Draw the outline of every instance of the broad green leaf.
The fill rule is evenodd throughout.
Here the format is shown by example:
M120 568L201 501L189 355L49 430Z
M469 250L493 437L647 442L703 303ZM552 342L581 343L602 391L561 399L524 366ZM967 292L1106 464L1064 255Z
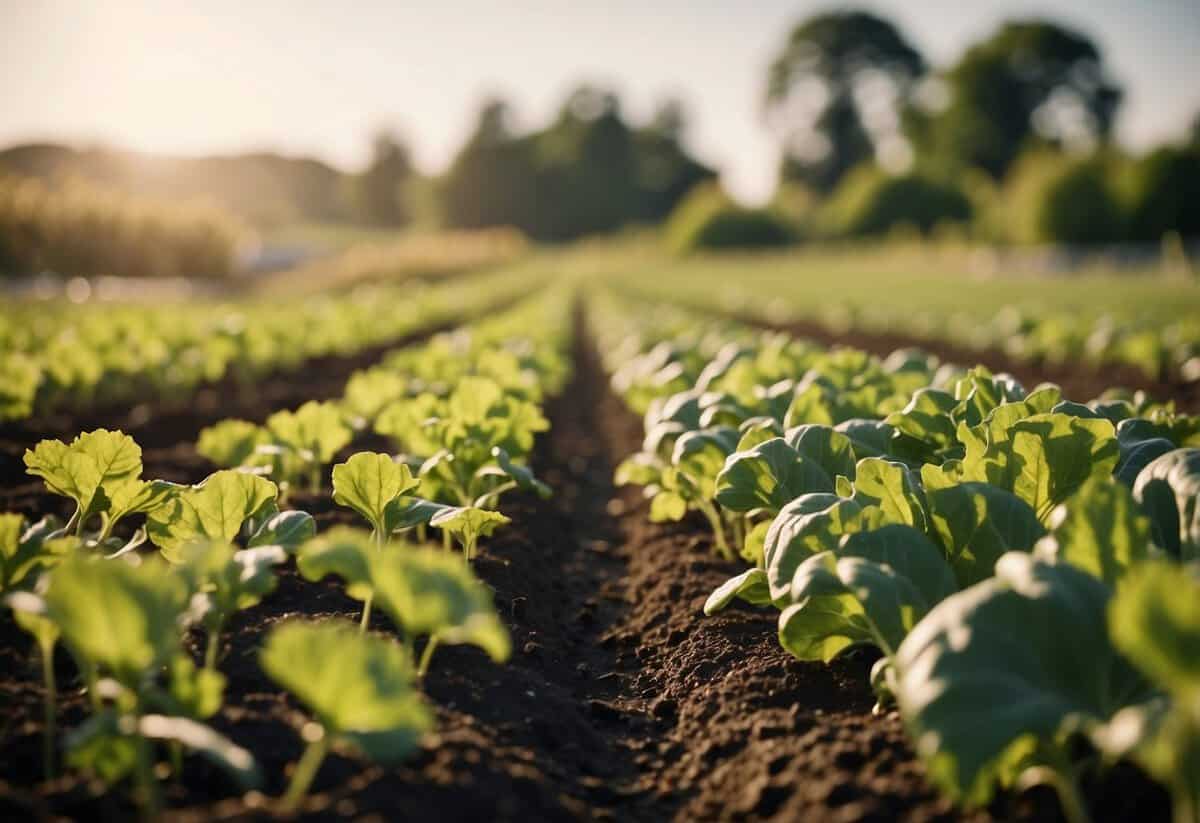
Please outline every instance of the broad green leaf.
M265 429L251 422L237 419L227 419L201 430L196 446L196 451L220 468L235 468L249 464L258 447L269 442L271 436Z
M955 577L942 551L922 532L906 524L890 523L874 529L843 535L836 553L836 557L858 557L880 564L886 565L911 582L929 608L960 589Z
M1195 570L1160 561L1142 564L1134 569L1118 589L1108 609L1108 625L1114 645L1150 679L1172 694L1181 703L1195 707L1200 697L1200 579Z
M277 546L290 552L307 540L311 539L316 534L316 523L311 514L297 510L290 510L282 512L278 512L266 518L249 539L247 544L247 548Z
M967 450L962 462L963 476L966 481L986 482L1011 491L1031 506L1043 522L1055 505L1063 501L1092 476L1110 476L1117 463L1119 451L1112 425L1107 420L1078 418L1053 413L1030 416L1008 425L996 425L995 418L973 430L960 423L958 433Z
M816 463L831 477L844 476L853 480L857 458L852 438L841 431L826 426L814 424L807 424L794 427L785 432L785 441L804 457Z
M644 452L637 452L624 460L619 464L614 474L614 483L619 486L632 484L646 486L657 483L663 470L663 462L656 454Z
M749 450L730 454L717 477L715 499L725 508L740 512L763 509L773 514L802 494L817 492L833 492L835 479L813 460L803 456L782 438L773 438L757 445Z
M420 481L413 477L408 466L395 461L385 453L360 452L351 456L346 462L335 465L332 472L333 498L336 503L352 508L360 514L381 534L386 533L385 514L388 506L395 500L418 486Z
M1011 784L1034 750L1056 748L1064 730L1085 723L1104 723L1123 707L1147 698L1152 692L1109 641L1105 618L1111 591L1102 581L1066 563L1050 564L1022 552L1003 555L996 567L996 576L949 597L931 611L904 640L896 654L896 698L912 739L933 780L952 796L972 804L987 802L995 783Z
M933 535L940 541L960 586L964 587L991 577L996 561L1008 551L1030 551L1045 531L1032 508L1009 491L986 483L973 482L946 484L939 482L941 475L937 468L926 465L922 471Z
M924 529L925 515L918 486L910 470L903 464L879 458L863 458L856 466L854 482L854 499L864 506L877 506L883 511L888 522L903 523Z
M785 506L772 522L764 541L764 561L772 600L780 600L788 595L796 568L812 554L836 549L842 536L866 528L873 528L888 522L882 510L873 506L865 507L854 499L840 498L833 494L815 493L802 496Z
M385 513L384 524L386 533L390 534L422 524L427 524L436 516L452 507L421 498L401 496L389 504Z
M440 512L429 520L429 524L434 527L473 539L491 535L497 527L511 522L510 518L496 511L472 507L451 507Z
M183 579L158 560L148 559L135 566L120 560L106 560L94 557L75 556L67 559L54 569L44 598L48 616L60 627L64 641L78 657L106 670L126 688L137 690L144 675L163 665L178 651L181 637L179 622L187 595Z
M244 523L278 497L275 484L261 477L233 470L223 470L214 473L198 485L184 488L176 492L169 502L150 513L147 520L147 534L168 559L178 560L183 546L198 541L232 542L238 535Z
M312 711L326 731L366 750L371 756L389 761L400 760L415 749L421 736L432 727L432 717L414 686L413 666L402 648L392 640L358 632L354 625L338 621L319 623L288 621L272 629L260 654L261 665L269 677L291 693Z
M301 545L297 553L297 568L304 578L311 581L318 581L331 574L340 577L344 582L347 594L355 599L364 601L371 597L373 590L371 575L371 560L380 549L367 533L346 527L336 527Z
M47 538L59 525L56 519L48 518L27 529L24 516L13 513L0 514L0 594L31 584L41 571L52 567L62 559L68 548L67 543Z
M496 614L491 591L455 556L432 549L412 549L407 551L376 554L371 560L371 574L379 604L409 637L432 636L442 643L475 645L481 648L495 661L504 662L512 650L508 632Z
M1200 448L1186 448L1173 451L1154 459L1138 476L1133 488L1134 496L1150 519L1153 538L1156 544L1173 557L1185 561L1200 559Z
M187 653L176 655L168 665L168 691L171 705L171 712L195 719L203 719L211 717L219 711L222 704L227 681L224 675L216 669L198 668Z
M5 596L3 601L12 611L15 622L27 633L33 637L42 653L51 655L61 633L56 623L48 616L44 599L34 593L25 591L14 591Z
M951 414L959 402L952 394L933 388L925 388L915 392L908 404L901 410L890 414L884 421L898 431L928 444L937 449L946 448L954 443L956 438L956 425Z
M349 444L353 436L353 430L345 420L339 407L333 402L309 401L294 411L280 411L270 416L265 423L273 441L281 443L299 452L308 452L311 456L305 461L320 464L328 464L340 450Z
M1050 534L1040 540L1036 545L1037 556L1070 563L1115 586L1131 567L1145 559L1150 551L1150 524L1142 514L1128 489L1122 484L1110 479L1093 478L1074 495L1055 509L1049 519Z
M780 614L779 637L782 646L799 659L829 661L852 646L876 645L890 657L904 638L931 606L908 578L888 565L855 556L839 557L835 554L823 552L804 561L797 569L791 588L793 603Z
M771 603L770 593L765 570L758 568L751 568L728 580L710 594L705 603L703 612L708 616L724 609L736 599L741 599L753 605L765 605Z
M883 421L864 419L853 419L842 422L833 428L850 439L854 455L858 459L887 456L890 452L890 447L895 431L892 427Z
M211 631L217 631L233 613L257 604L276 587L275 567L286 561L287 554L279 545L267 545L239 551L227 542L191 543L182 550L184 573L190 576L198 596L193 596L192 608L201 612L206 627Z
M677 493L669 491L660 491L652 498L649 519L653 522L676 522L682 519L686 514L688 506L687 501Z

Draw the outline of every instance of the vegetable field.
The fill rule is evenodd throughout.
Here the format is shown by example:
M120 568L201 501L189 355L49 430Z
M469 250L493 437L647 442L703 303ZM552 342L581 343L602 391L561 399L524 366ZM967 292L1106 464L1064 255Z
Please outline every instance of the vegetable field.
M1200 820L1200 296L1194 283L1145 279L1105 293L1103 280L1000 280L952 294L936 276L910 280L912 293L840 272L806 282L786 257L677 262L581 249L421 284L378 281L316 294L163 305L5 303L0 323L0 805L4 819L841 820Z

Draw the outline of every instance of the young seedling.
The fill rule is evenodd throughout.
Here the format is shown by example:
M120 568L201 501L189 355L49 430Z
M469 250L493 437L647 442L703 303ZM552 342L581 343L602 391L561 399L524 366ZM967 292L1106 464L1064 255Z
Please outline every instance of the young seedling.
M479 539L491 535L497 527L512 522L509 518L499 512L472 506L445 508L430 519L429 524L442 530L444 535L452 535L460 544L465 562L469 564L475 556Z
M266 521L277 515L276 502L278 488L273 482L254 475L231 470L223 470L214 473L197 485L180 488L168 503L151 512L147 520L147 531L152 542L158 546L167 559L179 563L183 558L182 551L188 544L199 541L233 542L248 521Z
M491 591L472 574L469 568L442 552L430 549L412 549L374 557L371 566L372 586L384 610L403 632L406 643L411 651L417 637L428 637L417 665L417 678L424 678L439 643L473 645L483 649L496 663L508 659L511 649L509 633L496 614Z
M206 635L205 669L215 670L222 631L230 617L238 611L254 606L276 588L275 566L286 561L287 553L282 545L264 545L242 551L225 542L193 543L184 550L184 573L191 578L193 592L189 607L189 615L204 627Z
M132 438L123 433L100 429L77 436L69 445L57 440L43 440L32 450L25 450L24 459L29 474L42 477L50 491L73 500L77 506L66 528L93 545L125 552L145 539L137 536L124 547L109 544L113 528L124 516L139 512L152 513L167 503L180 487L163 481L144 481L140 479L142 468L141 449ZM98 529L91 533L85 531L95 518L99 519Z
M315 494L320 491L322 467L329 464L337 453L351 442L354 430L346 421L340 408L336 403L309 401L294 411L279 411L267 419L265 427L270 437L270 443L259 446L259 451L274 448L295 459L298 464L298 477L287 471L285 475L277 478L280 483L288 483L289 487L300 477L307 475L309 491ZM283 461L286 467L291 461Z
M307 744L281 802L281 812L292 813L300 806L331 747L346 747L380 763L400 762L418 747L421 736L432 727L432 717L414 686L412 661L401 646L388 639L359 633L352 625L335 621L324 623L291 621L273 628L259 657L266 674L290 692L314 714L314 720L304 724L301 734Z
M180 665L181 624L189 594L186 579L154 557L137 564L76 555L64 561L50 573L44 599L46 617L58 627L63 641L85 675L94 710L93 716L67 738L70 761L112 784L133 774L138 802L147 817L156 815L160 802L155 774L154 739L201 752L247 786L257 779L251 755L189 717L165 717L160 708L192 714L216 712L223 679L195 671L189 660ZM160 687L158 675L166 668L171 673L167 688Z

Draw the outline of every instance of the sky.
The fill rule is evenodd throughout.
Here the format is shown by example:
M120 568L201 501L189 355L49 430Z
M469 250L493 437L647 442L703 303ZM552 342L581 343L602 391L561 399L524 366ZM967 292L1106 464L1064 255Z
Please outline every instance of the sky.
M804 0L607 0L511 0L507 3L441 0L437 3L363 0L205 0L0 0L0 145L36 139L111 145L165 154L203 154L268 149L315 156L346 168L361 167L369 151L369 134L379 128L394 128L408 140L423 172L442 171L473 126L483 96L500 94L514 105L519 126L538 127L548 120L573 86L582 81L606 84L620 92L627 115L644 119L666 95L683 97L691 114L688 148L721 171L726 186L743 201L763 200L773 190L779 152L761 117L765 68L795 22L833 6ZM1092 35L1127 94L1118 122L1117 137L1133 150L1177 138L1200 109L1200 0L919 0L877 0L860 6L890 17L935 66L949 65L973 41L986 36L1004 19L1047 16Z

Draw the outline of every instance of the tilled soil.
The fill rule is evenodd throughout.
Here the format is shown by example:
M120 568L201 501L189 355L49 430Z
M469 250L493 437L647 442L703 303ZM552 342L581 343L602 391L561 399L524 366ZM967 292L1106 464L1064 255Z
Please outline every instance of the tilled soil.
M514 659L499 666L472 648L440 648L424 687L439 722L416 756L398 768L381 768L347 756L331 756L320 771L302 816L313 819L528 820L942 820L962 817L928 785L894 715L874 716L866 675L874 659L864 653L828 666L797 662L778 647L772 612L735 608L708 619L700 613L704 599L736 568L715 559L701 523L652 525L637 490L612 488L612 469L641 439L640 424L607 389L596 355L581 329L575 344L576 375L562 396L548 404L553 428L538 443L533 466L556 491L550 500L516 497L502 505L514 522L486 543L474 569L494 590L498 609L513 634ZM284 618L357 619L360 607L333 582L307 583L288 565L273 595L235 618L223 644L221 666L230 683L215 727L255 753L267 781L262 794L239 797L223 776L190 757L182 777L165 790L171 818L186 820L267 818L302 747L297 731L304 711L262 674L255 659L265 631ZM40 783L41 695L38 660L7 613L0 621L0 819L130 819L136 814L121 791L108 792L73 775ZM1165 799L1133 774L1095 789L1097 819L1166 819ZM147 450L147 475L195 481L209 470L185 443ZM6 472L0 508L36 515L64 508L33 485ZM58 656L60 728L71 729L84 718L85 704L71 660ZM1036 793L1002 800L973 817L1056 818L1053 800ZM322 495L292 501L317 516L320 529L355 519ZM394 629L377 610L370 629L388 634ZM199 658L201 636L187 641Z

